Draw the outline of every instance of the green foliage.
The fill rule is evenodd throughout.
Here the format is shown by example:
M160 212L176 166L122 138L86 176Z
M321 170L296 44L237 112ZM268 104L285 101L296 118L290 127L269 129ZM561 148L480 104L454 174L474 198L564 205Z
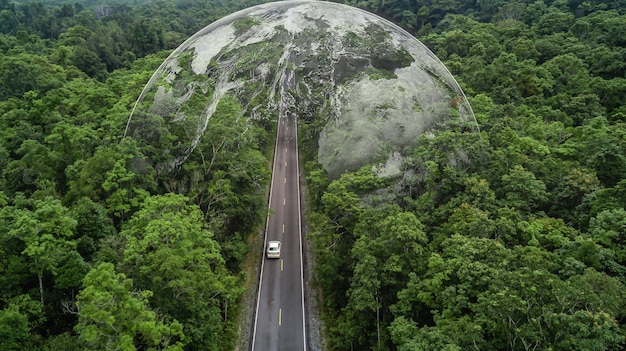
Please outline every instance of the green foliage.
M105 207L100 204L95 202L88 198L84 197L76 201L71 208L72 217L77 220L76 234L77 246L77 250L84 259L91 260L92 256L99 248L99 243L101 239L115 235L115 229L113 225L113 221L107 216Z
M70 174L68 184L70 188L66 196L68 201L74 201L83 197L87 197L95 201L101 201L105 203L107 213L112 216L117 223L122 220L128 219L155 186L155 170L147 164L144 156L138 151L135 143L127 139L123 143L108 147L102 147L95 151L93 156L87 160L78 160L65 171Z
M24 205L18 204L11 208L6 208L6 216L10 219L7 230L7 236L18 241L23 249L21 253L26 258L31 270L38 277L40 299L43 306L44 303L44 290L43 279L44 273L58 274L58 269L62 261L75 247L76 243L72 239L76 225L76 220L69 216L68 210L57 200L47 197L42 200L27 201Z
M154 291L154 305L161 311L181 322L188 337L186 344L193 349L203 348L216 349L220 347L220 337L224 331L223 322L218 318L222 304L234 304L242 292L238 286L236 278L228 273L217 242L212 239L213 235L204 228L202 211L196 206L187 204L189 200L180 195L172 194L148 198L127 224L120 234L126 240L126 248L124 252L124 265L137 283L137 287Z
M181 324L176 321L165 322L153 311L148 307L148 301L152 294L149 290L137 291L133 290L133 282L123 274L115 272L113 265L109 263L102 263L86 275L84 282L84 287L77 297L76 307L79 321L75 329L86 348L97 350L106 350L110 349L131 350L143 349L150 350L182 350L184 336Z
M385 79L393 79L397 78L397 76L393 71L389 70L384 70L372 68L366 70L366 75L367 73L370 79L370 80Z
M602 27L624 16L622 11L599 11L599 6L620 7L616 4L580 3L481 3L479 8L447 1L424 4L415 9L406 2L353 1L348 3L374 10L418 32L419 36L446 64L472 98L472 106L483 131L482 138L452 129L421 139L417 146L405 151L402 177L356 190L345 183L352 175L330 182L317 167L306 167L313 211L310 236L316 249L315 280L324 293L323 309L328 349L460 350L465 349L588 349L607 350L623 348L625 337L622 320L625 312L621 290L625 280L622 219L624 206L623 125L620 112L623 102L621 45L609 44L606 35L613 30ZM412 246L405 242L397 249L390 238L377 245L380 231L385 211L373 198L383 198L416 218L425 236L410 243L419 242L420 251L407 256L402 266L395 256ZM303 154L314 165L314 153ZM388 267L403 267L396 272Z
M78 340L77 337L66 332L62 334L51 336L47 339L40 349L43 351L52 351L59 350L74 351L78 351L83 350L82 345Z
M207 23L194 6L185 10L194 18L183 25L180 20L164 22L153 19L165 17L151 12L156 7L131 7L124 5L99 5L87 10L82 5L50 7L2 2L1 6L0 37L0 186L0 275L3 318L11 322L2 349L80 350L105 348L108 332L95 314L80 314L74 306L100 304L91 289L103 289L85 277L92 267L102 262L110 262L123 266L128 241L117 233L122 227L129 231L127 222L152 193L168 192L167 180L158 177L149 156L157 155L129 139L120 142L131 107L143 86L168 53L162 49L175 47L184 39ZM154 285L158 294L149 300L133 289L112 293L137 307L135 316L143 321L134 327L128 314L117 318L131 323L125 326L111 324L119 333L109 341L121 347L181 349L182 345L197 349L228 349L235 343L235 337L223 338L218 336L236 334L233 325L241 289L235 276L226 267L238 268L246 253L245 236L262 221L264 188L269 178L264 146L269 144L264 130L241 123L238 102L218 107L217 113L229 128L221 138L228 145L216 160L215 167L221 173L211 174L203 185L193 184L195 199L207 213L192 210L197 239L195 255L186 256L183 240L175 250L158 252L173 259L165 263L175 266L176 256L191 258L198 270L180 269L175 275L165 268L155 283L131 269L142 288ZM16 297L31 295L40 306L36 316L13 302ZM201 224L206 218L214 218L224 250ZM241 133L250 130L245 135L253 150L241 150L243 138L233 145L227 138L229 132ZM181 15L181 5L174 11L161 3L156 10ZM171 279L171 284L163 288L157 283ZM76 324L81 338L76 338L72 329ZM126 283L126 278L116 275L113 280ZM154 315L151 308L160 308L162 315ZM152 257L154 270L161 257ZM212 299L203 299L207 291L212 291ZM170 321L178 316L185 324ZM242 217L249 227L238 225ZM125 308L122 303L112 315ZM184 292L185 284L195 289ZM204 13L207 4L198 4ZM186 296L179 301L174 296Z
M235 35L240 35L244 33L254 26L258 24L258 22L256 19L249 17L245 17L243 18L237 19L233 24L233 25L235 29Z
M1 84L0 93L0 98L5 99L12 97L21 97L26 93L32 91L38 93L45 93L51 89L59 87L63 84L64 78L64 72L62 68L50 62L47 58L43 56L25 53L15 54L17 55L3 56L0 60L0 80Z
M29 338L31 332L27 316L26 316L20 312L18 306L12 304L0 311L0 347L2 350L13 351L21 350L24 346L28 344Z

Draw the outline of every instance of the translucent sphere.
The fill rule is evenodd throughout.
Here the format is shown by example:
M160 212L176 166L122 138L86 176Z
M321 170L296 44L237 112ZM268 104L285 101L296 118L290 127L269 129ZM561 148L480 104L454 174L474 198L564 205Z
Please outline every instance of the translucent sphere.
M471 108L460 87L447 69L425 45L395 24L368 12L348 6L329 2L300 0L269 3L252 7L232 14L205 27L180 45L160 66L145 87L129 120L125 135L138 139L143 144L152 146L168 157L158 159L157 169L163 171L179 168L203 141L206 131L211 128L216 109L222 100L228 98L240 105L237 113L251 123L277 121L280 113L287 113L298 120L301 138L317 139L302 145L315 145L318 161L333 178L348 170L357 169L383 154L391 160L399 158L404 147L416 144L420 135L461 122L477 128Z

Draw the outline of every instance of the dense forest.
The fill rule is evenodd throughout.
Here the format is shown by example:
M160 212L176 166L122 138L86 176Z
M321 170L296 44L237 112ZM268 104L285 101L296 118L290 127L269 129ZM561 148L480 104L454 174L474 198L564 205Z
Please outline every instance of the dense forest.
M409 1L353 0L342 2L365 9L397 23L426 44L458 79L473 107L481 132L469 132L460 125L422 139L407 151L401 177L381 178L369 166L331 180L315 159L315 132L301 139L307 194L308 243L314 248L314 285L317 289L327 350L618 350L626 345L626 0ZM218 106L221 124L213 126L207 139L221 142L200 146L204 159L191 159L175 172L159 172L145 155L156 153L122 135L131 110L145 83L168 54L196 31L227 14L265 1L240 0L80 2L0 0L0 350L233 350L239 341L237 321L248 276L243 272L251 240L264 223L274 125L257 125L243 141L233 142L227 137L242 127L235 122L242 103L231 98ZM302 130L316 131L316 126L301 125Z
M320 285L328 350L616 350L625 347L626 219L626 1L532 1L352 1L403 25L435 52L460 82L470 100L481 129L480 136L457 127L420 140L403 165L403 175L395 179L379 179L369 166L330 182L316 164L308 164L308 186L311 206L309 240L316 244L316 283Z
M263 223L271 153L263 147L270 135L261 130L250 136L248 145L225 140L218 156L207 146L204 154L213 160L210 172L201 162L189 162L176 174L158 174L135 141L121 138L132 107L150 76L167 55L191 34L225 15L252 4L244 2L163 2L133 6L129 3L83 5L28 2L18 4L0 0L0 279L0 350L232 350L238 341L237 320L246 277L241 266L247 251L246 241ZM237 124L224 122L223 128L213 127L211 138L226 137ZM218 106L226 121L237 113L237 102Z

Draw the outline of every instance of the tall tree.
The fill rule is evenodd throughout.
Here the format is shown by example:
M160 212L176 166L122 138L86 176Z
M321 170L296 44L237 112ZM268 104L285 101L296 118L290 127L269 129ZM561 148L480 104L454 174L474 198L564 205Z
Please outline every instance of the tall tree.
M23 242L24 248L22 254L29 259L32 272L37 275L41 303L44 304L44 288L43 277L45 273L57 274L57 268L66 255L74 249L76 244L72 239L76 226L76 220L71 217L67 208L63 206L59 200L48 197L44 199L32 201L32 207L15 206L11 215L12 219L8 235Z
M74 313L78 314L79 320L75 327L80 339L91 350L122 350L126 351L145 350L182 351L184 336L181 324L176 321L168 322L164 321L153 311L149 307L149 299L152 295L152 291L146 290L138 291L133 288L133 282L121 273L116 273L112 264L108 263L102 263L88 273L84 280L84 287L77 297L76 308Z
M196 349L201 348L218 349L220 344L220 338L225 331L224 324L228 317L226 308L237 300L242 291L237 285L237 279L226 270L218 243L212 238L213 234L205 229L203 215L197 206L188 204L188 199L180 195L170 195L148 197L142 207L128 222L120 234L126 239L126 249L124 253L124 261L130 275L135 278L138 287L154 291L154 305L171 316L183 323L190 347Z

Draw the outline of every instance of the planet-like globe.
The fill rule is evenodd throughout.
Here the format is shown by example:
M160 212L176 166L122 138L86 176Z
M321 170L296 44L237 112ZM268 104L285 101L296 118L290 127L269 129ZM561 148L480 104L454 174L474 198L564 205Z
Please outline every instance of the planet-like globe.
M249 123L276 122L280 113L296 117L304 138L315 138L313 153L331 178L379 160L384 174L398 173L403 149L416 144L420 137L461 123L477 129L471 108L461 88L439 59L420 41L393 23L369 12L345 5L321 1L298 0L267 3L236 12L209 25L192 36L171 53L154 74L142 92L128 123L125 135L161 151L155 168L160 172L171 171L181 166L204 140L215 121L215 110L224 99L235 100L240 107L237 113ZM156 127L166 130L167 137L154 131Z

